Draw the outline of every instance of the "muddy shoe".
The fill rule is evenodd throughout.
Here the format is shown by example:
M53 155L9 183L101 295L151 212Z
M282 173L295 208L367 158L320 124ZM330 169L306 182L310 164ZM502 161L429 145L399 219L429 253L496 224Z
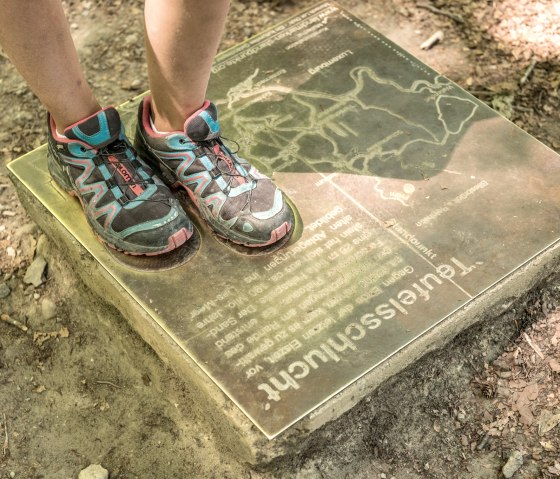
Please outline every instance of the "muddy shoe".
M110 247L133 255L154 255L171 251L185 242L192 234L192 224L170 191L137 156L126 137L117 111L113 108L107 108L65 129L63 136L57 133L53 120L49 117L48 152L48 167L52 177L64 190L80 199L87 219L97 236Z
M163 178L170 186L184 188L199 210L200 214L210 225L217 234L238 244L250 247L261 247L274 244L289 233L294 223L294 216L282 193L271 180L235 154L222 142L216 107L208 101L197 111L186 120L183 131L160 133L155 130L150 119L151 97L145 97L139 108L138 125L135 138L135 146L141 155L151 166L160 171Z

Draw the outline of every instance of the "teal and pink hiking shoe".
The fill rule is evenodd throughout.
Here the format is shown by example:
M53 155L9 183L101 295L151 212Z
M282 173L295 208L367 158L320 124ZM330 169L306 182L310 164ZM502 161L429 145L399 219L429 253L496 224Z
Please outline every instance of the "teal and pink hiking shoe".
M131 255L157 255L173 250L185 242L192 235L193 227L178 201L169 190L151 171L136 154L125 135L118 112L111 106L67 128L62 136L57 133L53 120L49 117L48 152L48 167L52 177L65 191L79 198L88 221L97 236L110 247Z
M160 133L154 129L150 116L151 98L147 96L140 105L135 140L135 146L139 153L162 177L169 186L184 188L196 206L201 216L219 236L248 247L262 247L274 244L286 236L294 226L294 216L282 193L271 180L234 153L223 143L215 105L208 101L185 121L183 131Z

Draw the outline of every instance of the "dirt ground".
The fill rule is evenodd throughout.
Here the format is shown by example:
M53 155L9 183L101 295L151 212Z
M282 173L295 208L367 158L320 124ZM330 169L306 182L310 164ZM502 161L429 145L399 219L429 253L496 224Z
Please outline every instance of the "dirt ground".
M194 410L187 386L169 370L114 311L101 306L76 277L61 251L51 244L25 214L7 177L6 163L44 142L45 112L0 51L0 122L0 407L0 478L76 478L80 470L94 462L110 470L110 478L256 478L279 477L318 478L499 478L508 459L523 456L523 465L513 478L560 478L560 333L560 279L556 275L497 317L461 335L446 349L432 354L379 388L350 414L309 438L306 453L254 469L237 461L213 439L212 431ZM433 0L431 4L406 0L340 0L340 4L496 109L556 151L560 151L560 8L555 0ZM95 92L103 104L118 104L148 88L142 46L142 2L138 0L71 0L65 2L77 47ZM222 48L226 48L311 5L314 1L234 1ZM36 287L23 281L35 254L40 254L49 262ZM444 32L444 41L430 50L420 50L419 45L438 29Z

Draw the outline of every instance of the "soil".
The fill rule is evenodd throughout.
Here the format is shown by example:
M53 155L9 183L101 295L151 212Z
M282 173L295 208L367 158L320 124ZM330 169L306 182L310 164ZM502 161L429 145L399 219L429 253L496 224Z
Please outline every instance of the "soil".
M302 456L285 458L256 468L238 462L214 438L204 419L193 410L188 388L155 355L113 310L105 308L78 279L61 251L51 244L25 214L7 177L6 163L44 142L45 112L0 50L0 110L5 112L0 130L0 456L0 478L76 478L80 470L95 462L110 470L110 478L266 478L270 477L329 478L497 478L513 452L521 453L524 463L513 478L560 478L560 312L560 282L553 276L502 314L462 334L443 350L431 354L382 386L349 414L310 437ZM460 0L433 0L430 4L408 0L340 0L340 4L487 103L556 151L560 151L560 56L559 9L554 0ZM117 105L147 88L142 41L142 3L138 0L75 0L65 2L74 38L86 71L100 102ZM222 50L315 3L311 1L234 1ZM30 263L39 254L49 263L37 287L23 282ZM418 46L438 29L444 32L444 40L428 51Z

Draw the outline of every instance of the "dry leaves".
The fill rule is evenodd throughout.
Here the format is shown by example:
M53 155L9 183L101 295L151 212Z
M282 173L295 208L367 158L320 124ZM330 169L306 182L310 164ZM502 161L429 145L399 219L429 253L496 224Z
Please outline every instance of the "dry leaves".
M557 462L560 449L560 392L558 387L560 367L560 349L558 345L560 338L560 312L552 312L545 319L536 322L522 334L494 364L488 365L482 378L475 379L472 383L473 388L481 398L486 397L481 384L495 385L497 395L484 401L492 401L479 416L484 432L491 437L500 439L502 446L516 450L530 450L532 460L542 461L541 467L545 477L560 476L560 469ZM541 310L542 303L537 309Z
M543 409L539 417L538 422L538 430L539 436L542 436L557 426L560 422L560 414L552 414L550 411Z
M60 330L51 332L34 332L33 337L33 341L39 346L41 346L47 341L54 338L65 338L69 337L69 331L66 327L62 327Z

